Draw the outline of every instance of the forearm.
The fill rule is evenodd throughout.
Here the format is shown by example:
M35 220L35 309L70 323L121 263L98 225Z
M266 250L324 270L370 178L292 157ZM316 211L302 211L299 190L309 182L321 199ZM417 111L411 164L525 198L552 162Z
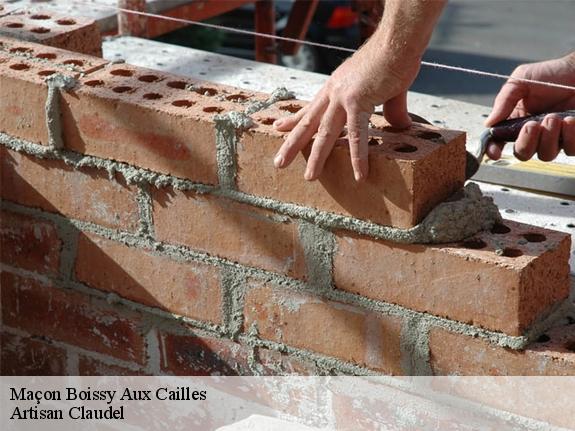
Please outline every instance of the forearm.
M432 35L433 30L446 3L446 0L386 0L384 14L378 28L366 46L373 54L384 58L386 63L393 67L399 67L407 61L420 61Z

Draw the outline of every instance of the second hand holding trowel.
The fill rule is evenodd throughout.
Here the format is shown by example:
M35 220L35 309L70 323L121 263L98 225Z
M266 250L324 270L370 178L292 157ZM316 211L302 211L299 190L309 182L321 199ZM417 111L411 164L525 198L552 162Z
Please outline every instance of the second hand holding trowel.
M466 172L467 179L472 177L477 180L492 183L567 195L575 197L575 166L556 163L549 163L533 160L521 162L511 157L504 157L499 160L482 163L488 144L493 141L502 142L513 142L517 139L522 128L528 121L535 121L541 123L548 113L538 115L521 117L502 121L487 129L481 134L479 148L474 157L475 161L471 160L468 153ZM561 119L570 116L575 116L575 110L552 113Z

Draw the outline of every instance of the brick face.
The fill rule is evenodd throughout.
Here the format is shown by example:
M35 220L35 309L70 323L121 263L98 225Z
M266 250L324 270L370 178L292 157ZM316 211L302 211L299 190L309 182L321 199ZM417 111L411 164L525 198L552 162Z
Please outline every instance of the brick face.
M32 217L1 210L0 215L0 256L2 262L13 266L41 273L52 274L57 274L59 270L60 254L63 244L54 225L47 221L36 219Z
M261 338L303 349L310 350L324 355L336 357L348 362L364 366L389 374L401 374L400 351L401 318L379 315L361 308L324 300L309 294L291 292L254 282L254 286L246 294L244 314L245 318L244 329L248 330L255 324Z
M125 360L143 363L145 355L143 337L141 333L142 320L139 314L124 309L120 311L94 300L84 294L57 288L5 272L1 272L2 289L1 293L3 325L23 330L34 335L47 337Z
M575 325L567 325L548 332L549 341L545 342L533 343L523 351L510 350L490 343L485 340L448 332L438 328L430 330L430 345L431 365L435 375L487 375L558 376L575 375Z
M221 323L221 305L222 299L219 270L215 267L193 262L181 263L154 254L150 251L129 247L94 235L83 233L79 239L75 271L77 280L98 289L116 293L125 298L192 318L209 321L215 323Z
M532 322L548 311L550 307L569 296L569 270L568 259L570 243L569 235L513 222L504 221L510 232L506 234L485 232L478 234L474 240L456 244L447 244L439 246L405 245L383 241L374 241L367 238L341 233L337 233L337 250L334 260L334 281L337 288L379 300L401 305L416 310L515 335L522 334ZM500 257L495 250L500 247L504 249L504 255ZM545 239L539 242L529 242L524 238ZM522 254L517 257L505 256L514 253Z
M47 342L37 339L15 335L5 332L0 332L0 374L4 376L15 376L34 375L55 376L67 374L66 367L66 350L52 345Z
M292 221L281 222L273 220L274 215L270 212L228 200L206 195L200 195L190 192L183 192L166 189L153 191L154 220L157 239L187 246L192 249L223 257L247 265L286 274L301 279L306 271L303 253L299 240L297 225Z
M208 337L197 335L190 331L188 335L174 334L162 331L159 335L161 350L161 370L167 373L178 375L198 375L202 376L217 375L251 375L248 364L248 349L244 346L230 340Z
M139 225L139 215L136 200L136 187L128 186L117 176L118 181L110 181L105 171L89 168L76 170L60 161L52 160L42 160L0 147L1 179L2 183L1 194L3 199L27 206L38 208L50 212L59 213L69 217L96 223L108 227L136 231Z
M415 126L404 135L372 129L373 141L379 145L370 145L370 172L366 183L355 183L347 144L336 145L326 162L324 171L317 182L306 182L303 177L309 149L298 155L290 167L279 170L274 168L272 161L287 134L275 131L269 122L281 115L282 107L300 103L289 101L255 115L257 126L242 135L238 150L238 187L242 191L362 219L370 220L376 223L401 227L410 227L416 224L436 205L462 187L464 180L465 154L463 133L437 129L430 126ZM432 140L419 137L423 132L442 134L446 143L440 144ZM399 152L397 148L413 148L415 152ZM374 116L372 120L384 128L383 122Z

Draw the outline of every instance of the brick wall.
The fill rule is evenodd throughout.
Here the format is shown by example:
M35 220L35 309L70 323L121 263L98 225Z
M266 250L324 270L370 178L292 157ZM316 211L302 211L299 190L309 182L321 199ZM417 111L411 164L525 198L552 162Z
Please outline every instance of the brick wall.
M0 37L1 265L2 342L1 371L5 374L380 374L574 374L575 366L575 315L569 295L569 235L506 220L468 238L446 244L413 244L390 241L390 237L418 225L431 209L463 187L465 158L463 133L418 125L402 135L374 116L369 183L359 186L352 181L345 138L341 138L318 183L306 183L302 177L306 154L300 155L288 170L273 170L271 157L284 136L271 128L273 120L301 108L303 101L271 100L269 96L121 64L108 64L102 59L29 42ZM73 89L61 90L48 79L61 74L77 81Z

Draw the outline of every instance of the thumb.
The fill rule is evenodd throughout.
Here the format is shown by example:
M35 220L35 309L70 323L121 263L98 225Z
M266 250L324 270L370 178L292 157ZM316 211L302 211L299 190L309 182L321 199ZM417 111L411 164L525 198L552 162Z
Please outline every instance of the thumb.
M404 92L384 103L384 116L386 119L392 126L400 128L406 128L410 126L412 122L408 114L407 105L407 92Z
M491 113L485 121L485 125L489 127L503 120L507 119L517 105L520 100L526 98L528 94L528 86L523 83L509 80L503 86L496 97L494 103Z

